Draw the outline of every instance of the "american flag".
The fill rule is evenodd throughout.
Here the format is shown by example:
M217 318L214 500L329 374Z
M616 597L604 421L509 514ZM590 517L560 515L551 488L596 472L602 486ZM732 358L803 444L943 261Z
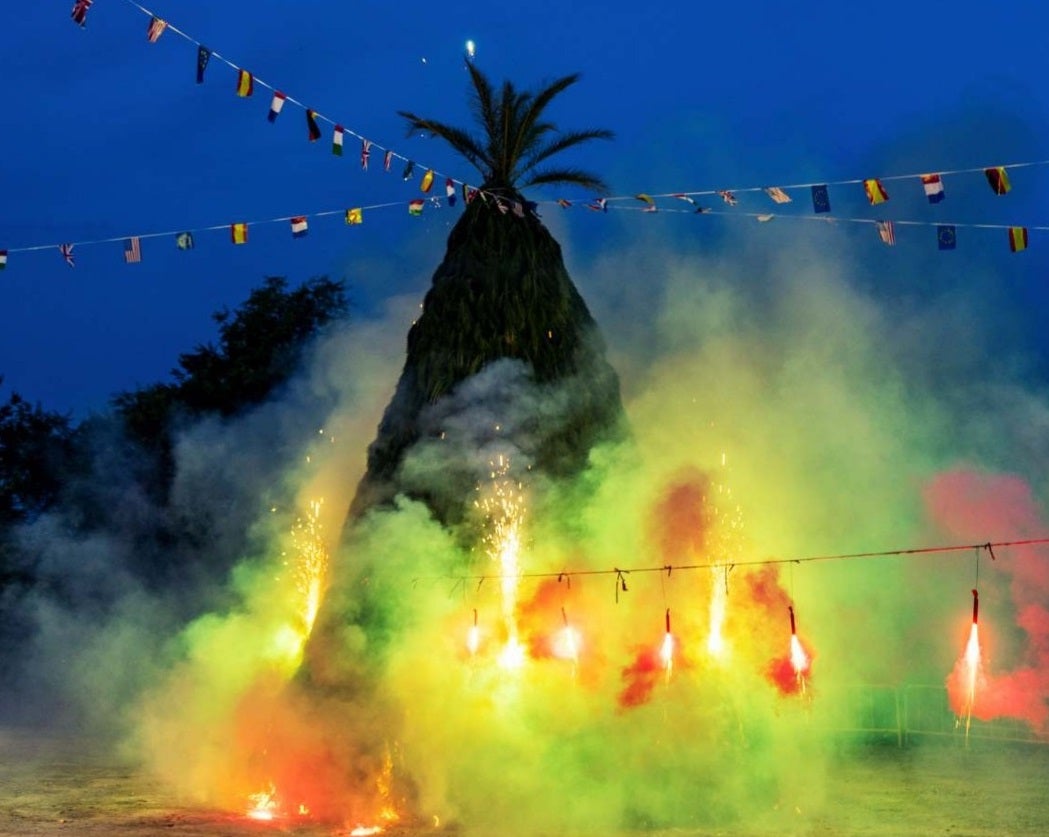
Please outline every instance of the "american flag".
M73 253L74 244L60 244L58 248L66 263L71 267L75 267L75 263Z
M92 0L75 0L71 15L73 21L81 26L85 26L86 15L92 4Z
M895 236L894 225L893 221L877 221L876 223L879 236L882 242L889 246L894 246L896 242Z
M156 43L167 26L167 22L155 16L152 16L147 31L147 38L150 43Z
M141 250L139 237L131 237L125 241L124 254L125 263L136 263L141 261Z
M390 170L393 157L393 152L390 150L386 150L384 157L384 170L388 172Z
M793 201L788 194L780 187L769 187L764 190L769 197L776 203L779 204L789 203Z
M731 206L737 205L738 201L734 193L728 190L718 190L717 193L723 200L727 204Z

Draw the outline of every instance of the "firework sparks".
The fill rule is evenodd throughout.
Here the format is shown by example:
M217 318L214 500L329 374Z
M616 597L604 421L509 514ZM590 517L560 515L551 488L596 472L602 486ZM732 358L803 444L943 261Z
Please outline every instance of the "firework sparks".
M978 632L978 618L979 602L977 589L972 589L973 607L971 628L964 656L966 668L966 681L967 689L965 735L968 742L975 697L977 679L981 660L981 653Z
M793 606L788 607L791 628L790 647L790 661L796 677L801 693L805 693L805 677L810 667L810 660L796 633L795 616Z
M668 683L673 669L674 647L674 639L671 632L670 611L668 607L665 614L665 633L660 652L660 658L664 666L666 679Z
M276 796L276 790L272 782L266 789L248 796L251 805L245 814L251 819L262 821L271 821L278 815L279 806Z
M726 653L727 647L723 632L727 611L728 566L716 566L711 568L714 577L711 587L711 595L709 615L709 629L707 641L707 649L710 655L720 658Z
M297 521L292 533L292 539L296 553L294 572L296 588L301 598L300 614L305 637L309 637L319 610L327 579L329 563L329 556L322 534L320 519L322 499L310 501L305 517Z
M525 511L521 484L510 478L510 458L500 454L492 464L490 491L477 504L486 515L488 528L484 541L489 558L498 565L501 582L502 612L507 638L506 644L499 656L499 662L504 668L515 669L522 667L526 657L525 646L520 642L516 617L520 576L520 557L523 522Z

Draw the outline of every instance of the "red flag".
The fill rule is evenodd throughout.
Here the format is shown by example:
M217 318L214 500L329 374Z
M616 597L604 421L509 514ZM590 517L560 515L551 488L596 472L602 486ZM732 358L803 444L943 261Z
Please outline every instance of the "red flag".
M85 26L86 16L92 4L92 0L75 0L71 15L73 21L81 26Z

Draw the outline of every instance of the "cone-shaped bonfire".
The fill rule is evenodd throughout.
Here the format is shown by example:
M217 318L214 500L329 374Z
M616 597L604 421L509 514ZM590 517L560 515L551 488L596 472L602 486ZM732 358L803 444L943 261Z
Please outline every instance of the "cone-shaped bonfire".
M565 269L560 248L519 191L529 186L564 183L606 191L599 177L574 168L550 168L545 165L551 156L589 140L612 137L606 129L561 132L542 115L553 98L578 80L578 75L565 76L536 92L519 92L507 81L497 96L487 78L470 62L474 111L483 133L480 139L460 129L404 111L411 133L421 130L447 141L481 173L482 183L449 236L446 255L435 273L420 316L408 333L407 357L398 385L368 452L368 466L351 509L351 519L401 493L426 502L440 521L453 524L461 519L488 451L508 446L523 454L530 468L555 479L574 475L584 466L593 444L621 433L624 423L618 378L604 356L604 346L592 316Z

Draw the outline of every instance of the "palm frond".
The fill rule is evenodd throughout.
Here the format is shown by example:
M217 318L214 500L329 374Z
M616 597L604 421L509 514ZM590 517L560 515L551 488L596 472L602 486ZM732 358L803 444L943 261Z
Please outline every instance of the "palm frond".
M487 175L492 166L491 160L477 139L462 129L434 120L421 117L405 110L397 113L408 121L408 133L423 131L443 140L470 162L483 176Z
M606 129L590 129L581 131L576 131L563 134L556 140L535 151L522 167L522 171L526 172L550 157L576 145L595 139L614 139L614 133Z
M524 183L520 184L522 188L541 185L564 184L575 185L601 193L606 193L610 191L607 184L598 176L590 172L575 168L566 168L562 169L547 169L533 173Z

